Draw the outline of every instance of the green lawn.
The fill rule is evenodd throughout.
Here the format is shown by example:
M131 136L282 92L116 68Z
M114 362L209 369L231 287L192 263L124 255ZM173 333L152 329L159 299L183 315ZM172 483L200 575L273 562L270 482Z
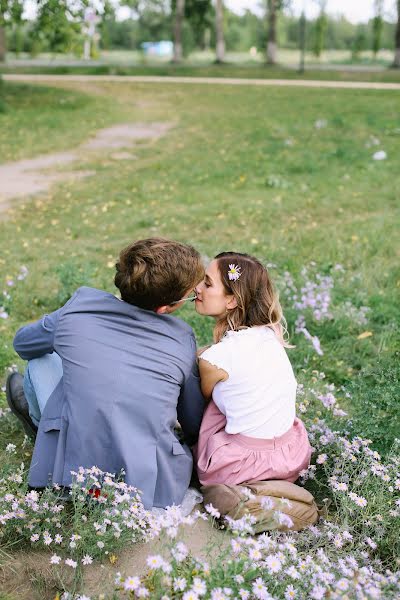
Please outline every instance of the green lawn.
M113 291L113 264L120 248L135 238L160 235L193 243L206 257L231 249L253 253L269 265L279 289L295 349L288 351L299 381L311 383L315 371L324 371L327 381L337 385L337 396L354 420L354 433L372 438L375 446L385 453L399 430L398 404L399 356L400 278L398 244L400 172L398 168L400 125L398 92L385 91L308 89L148 84L91 84L89 80L83 84L61 84L56 88L4 84L6 110L0 114L0 163L76 146L97 129L118 122L172 122L171 132L156 142L144 142L134 147L135 160L115 161L104 150L81 161L80 168L97 171L94 176L53 187L49 192L15 205L15 211L0 224L0 292L7 292L0 302L9 316L0 320L0 376L4 382L9 365L22 365L12 350L12 338L18 326L58 307L82 283ZM317 320L311 309L299 310L285 284L284 272L288 271L297 287L317 281L316 276L333 277L328 318ZM22 434L13 419L5 417L0 422L2 438L1 463L9 468L30 457L27 447L11 457L2 452L6 444L21 442ZM179 314L193 325L200 345L210 341L212 323L185 307ZM302 334L295 332L295 322L300 312L305 314L309 333L319 337L324 354L319 356ZM380 149L387 153L386 160L374 161L372 155ZM21 281L17 277L23 264L29 272Z
M0 64L0 73L39 74L73 74L96 75L129 75L211 77L228 77L269 79L273 78L290 79L354 81L381 82L400 82L400 70L396 69L384 68L376 71L358 70L352 66L348 67L344 64L336 65L335 69L327 69L314 64L311 69L306 66L305 73L299 73L297 66L280 64L275 66L268 66L260 62L244 63L228 62L222 65L215 64L210 60L204 63L188 62L176 66L167 61L148 63L133 61L121 61L90 64L82 64L81 60L75 64L66 62L59 64L55 62L47 61L40 64Z
M0 80L0 123L0 164L9 161L31 157L44 153L71 148L83 141L96 130L118 121L124 115L132 115L132 109L124 111L124 106L120 107L119 115L112 103L101 96L87 96L75 91L66 92L62 89L33 86L28 86L23 84L14 86L6 85L1 86Z
M399 221L400 174L397 163L400 138L400 123L397 92L333 90L159 85L96 84L90 96L90 81L84 93L71 83L69 89L5 85L7 109L1 116L1 162L74 146L97 128L114 122L161 121L174 123L172 131L156 143L144 143L135 148L136 161L113 161L103 151L80 166L97 171L95 176L71 184L63 184L19 207L11 219L1 224L1 280L15 277L21 265L29 267L29 278L9 289L13 298L6 302L10 319L0 321L2 338L1 369L16 359L10 346L14 330L21 324L57 307L77 283L85 282L112 290L112 263L120 248L132 239L157 234L192 242L207 256L229 248L250 252L277 266L272 271L277 281L287 269L299 283L301 268L314 260L314 270L335 276L332 301L334 319L310 322L310 332L320 337L325 355L319 357L302 335L294 338L297 348L289 353L298 370L307 364L324 371L335 384L347 384L361 369L373 366L378 358L391 361L399 348L398 321L399 264L396 243ZM193 324L202 343L208 340L212 326L188 309L181 314ZM369 307L368 324L363 327L347 316L346 301L358 308L362 305ZM287 300L285 307L291 333L297 313ZM384 148L388 159L374 162L372 154ZM339 276L331 269L339 262L345 270ZM357 339L364 330L372 331L372 337Z

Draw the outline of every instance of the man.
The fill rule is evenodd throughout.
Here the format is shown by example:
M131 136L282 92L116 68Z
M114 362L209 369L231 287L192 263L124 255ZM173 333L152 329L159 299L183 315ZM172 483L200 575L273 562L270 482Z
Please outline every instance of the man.
M14 339L15 350L28 364L24 379L17 373L11 375L7 382L7 397L11 410L23 423L25 431L32 433L37 425L37 435L29 476L30 486L40 487L55 483L65 486L71 485L71 471L83 467L97 466L104 471L119 473L123 470L126 483L140 488L145 507L163 507L181 502L188 487L192 470L192 458L189 446L180 443L174 431L177 418L189 445L196 441L204 408L204 401L200 391L196 360L196 346L193 331L187 324L171 315L192 294L194 286L202 279L204 270L198 252L190 246L159 238L152 238L135 242L123 250L116 265L115 284L120 291L121 300L107 292L85 287L80 288L62 308L19 330Z

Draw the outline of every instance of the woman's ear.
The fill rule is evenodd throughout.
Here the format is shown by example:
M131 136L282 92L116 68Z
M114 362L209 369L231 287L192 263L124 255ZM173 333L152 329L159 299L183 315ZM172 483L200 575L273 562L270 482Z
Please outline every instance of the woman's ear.
M237 303L236 299L234 295L229 295L231 296L228 296L226 307L229 310L231 310L237 307Z

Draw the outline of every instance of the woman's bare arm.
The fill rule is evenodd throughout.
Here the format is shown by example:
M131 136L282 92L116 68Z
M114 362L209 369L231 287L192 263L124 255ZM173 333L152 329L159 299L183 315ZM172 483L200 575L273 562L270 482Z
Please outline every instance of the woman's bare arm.
M224 370L217 367L206 360L199 357L199 370L201 382L201 390L204 397L208 400L210 400L212 396L212 392L216 384L221 381L226 381L229 377L228 373Z

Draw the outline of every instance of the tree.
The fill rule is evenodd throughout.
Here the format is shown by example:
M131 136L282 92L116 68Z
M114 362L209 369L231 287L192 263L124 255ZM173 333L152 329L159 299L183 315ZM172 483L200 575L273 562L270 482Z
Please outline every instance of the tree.
M395 34L395 53L393 65L394 68L400 68L400 0L397 0L397 22Z
M5 61L7 49L6 38L6 28L12 24L16 24L18 25L22 23L22 17L24 1L22 0L0 0L0 62Z
M117 37L123 31L123 37L125 37L125 42L118 47L132 47L140 49L143 42L158 41L170 39L171 35L172 23L174 9L175 5L174 0L144 0L120 0L120 4L127 6L131 9L131 18L128 25L128 21L114 23L111 28ZM113 20L109 20L110 25Z
M176 0L175 12L174 31L174 51L173 62L178 63L182 61L183 52L182 45L182 28L184 16L185 8L185 0Z
M223 0L216 0L215 9L216 41L216 62L221 63L224 61L225 55L224 26L223 25L224 9Z
M189 25L193 35L193 40L194 46L199 48L204 49L206 45L206 39L207 33L209 33L214 21L214 13L211 0L185 0L185 19Z
M268 0L267 3L268 11L267 9L268 28L267 41L266 56L266 60L268 64L276 64L276 48L277 50L276 36L277 6L279 0Z
M372 47L375 58L381 48L381 44L383 27L383 19L382 15L383 11L383 0L375 0L375 15L373 19L373 40Z
M277 21L278 13L282 8L290 3L290 0L267 0L267 35L266 58L267 64L271 65L276 64L277 42Z
M359 24L356 33L355 37L353 41L352 52L352 59L357 61L360 57L360 53L366 49L367 41L366 26L362 24Z
M33 45L37 51L44 48L53 52L73 52L80 55L84 49L84 57L89 58L97 52L99 35L96 30L96 25L100 24L105 16L113 14L113 8L109 0L104 0L100 3L95 0L37 0L37 17L32 31Z
M327 0L317 0L320 8L320 13L316 20L315 25L315 33L314 38L313 51L316 57L319 58L324 48L325 44L325 39L328 23L327 17L325 11Z
M69 0L37 0L37 16L32 34L37 48L45 47L54 52L65 52L76 50L79 46L81 34L81 24L83 17L83 11L87 4L79 1Z
M101 47L105 49L109 49L111 44L108 25L110 23L115 21L115 9L110 0L104 0L104 11L99 27L100 39Z

